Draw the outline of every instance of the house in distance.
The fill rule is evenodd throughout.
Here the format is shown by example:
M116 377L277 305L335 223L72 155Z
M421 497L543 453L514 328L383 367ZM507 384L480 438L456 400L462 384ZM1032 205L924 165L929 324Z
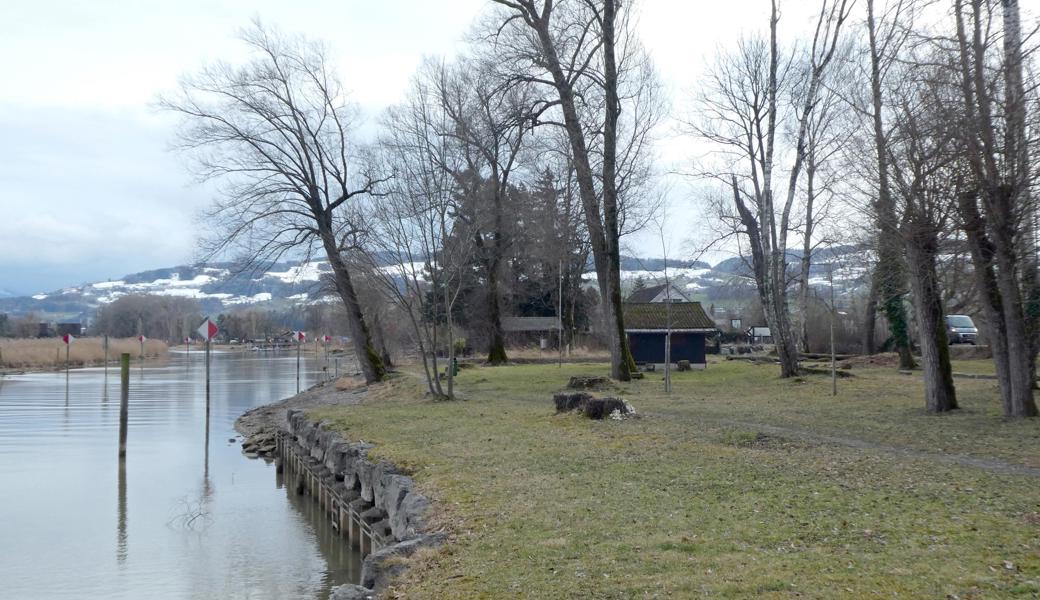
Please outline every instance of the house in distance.
M636 303L653 303L670 302L674 303L685 302L690 302L690 298L678 288L671 284L662 284L635 289L629 296L627 302Z
M699 302L680 301L676 302L630 302L623 303L624 321L626 333L634 361L638 364L663 364L665 360L665 340L667 333L671 331L671 362L676 363L681 360L687 360L693 368L706 368L706 339L716 332L715 324L707 315Z

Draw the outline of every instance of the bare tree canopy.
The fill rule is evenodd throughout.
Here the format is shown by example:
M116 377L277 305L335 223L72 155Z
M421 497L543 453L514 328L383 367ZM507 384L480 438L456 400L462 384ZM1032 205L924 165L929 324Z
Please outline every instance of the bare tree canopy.
M322 250L332 266L337 291L346 308L351 334L362 370L368 381L382 380L385 368L373 346L343 254L355 246L363 229L357 221L358 204L374 195L382 179L369 172L358 148L350 144L351 110L322 46L300 37L285 37L256 23L241 35L253 57L243 65L217 63L182 81L180 94L162 99L161 106L184 117L177 147L191 155L200 179L218 181L222 194L203 219L211 229L209 255L234 251L247 265L270 264L287 253L299 256Z
M735 211L722 214L747 241L759 296L779 356L782 376L791 377L800 371L789 306L787 265L789 237L794 230L796 201L800 191L799 182L809 157L809 165L815 168L815 153L808 143L816 141L814 123L820 112L820 98L829 68L841 42L841 31L852 9L849 0L822 0L803 70L796 69L792 54L781 50L778 32L779 12L776 0L772 2L768 39L742 39L735 51L721 54L699 103L699 115L689 123L693 133L721 149L722 168L708 174L714 178L727 179ZM787 183L783 188L776 181L783 172L778 149L785 126L796 132L790 142L792 159L787 167Z
M566 132L593 253L612 358L611 374L615 379L629 380L634 365L628 347L621 308L620 239L623 223L623 204L626 189L635 190L646 154L658 104L655 99L656 79L632 29L630 3L587 0L555 3L549 0L495 0L501 9L493 14L487 37L499 59L498 65L505 79L537 84L547 92L537 106L538 123L560 127Z

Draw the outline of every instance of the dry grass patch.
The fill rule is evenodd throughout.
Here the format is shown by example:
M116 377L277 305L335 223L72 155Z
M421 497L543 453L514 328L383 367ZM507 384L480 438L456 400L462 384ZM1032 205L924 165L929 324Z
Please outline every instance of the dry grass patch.
M620 395L633 404L644 419L592 422L569 414L555 415L551 397L573 375L605 372L605 364L534 365L466 370L457 380L466 400L434 403L425 398L419 378L398 378L359 406L317 408L312 416L329 419L351 438L375 442L378 456L406 465L435 506L434 525L451 535L448 546L417 558L398 588L401 597L416 598L839 598L1033 597L1040 592L1040 538L1027 516L1040 508L1040 479L933 460L931 452L956 453L1029 465L1040 440L1040 422L1003 422L993 391L984 381L957 382L966 410L939 418L923 414L919 381L887 369L864 369L856 378L840 382L840 396L831 397L829 378L809 375L799 382L779 380L776 368L731 361L711 364L707 370L673 374L674 394L663 395L660 375L618 386ZM812 435L860 440L875 445L860 448L813 439Z
M334 385L337 390L343 391L360 389L366 387L366 383L363 377L357 376L343 376L336 380Z
M0 368L50 368L63 367L65 363L65 343L59 338L41 338L37 339L0 339ZM69 350L69 361L72 366L85 366L103 363L105 356L103 339L98 337L75 338ZM134 361L140 356L141 348L139 341L132 338L109 338L109 360L118 360L121 353L129 353ZM144 347L145 356L149 358L165 356L168 351L167 343L157 340L146 340Z

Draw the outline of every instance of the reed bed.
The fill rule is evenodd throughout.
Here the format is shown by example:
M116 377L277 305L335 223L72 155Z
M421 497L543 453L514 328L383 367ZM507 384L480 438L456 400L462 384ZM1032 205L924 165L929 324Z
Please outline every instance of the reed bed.
M65 363L65 345L60 338L36 338L34 339L0 339L0 368L27 369L41 369L63 367ZM104 342L102 337L75 338L69 350L69 363L73 366L83 366L101 364L104 359ZM134 360L138 359L141 352L140 343L134 338L109 338L109 360L117 361L121 353L129 353ZM167 343L157 340L146 340L144 347L145 358L152 358L165 356L168 350Z

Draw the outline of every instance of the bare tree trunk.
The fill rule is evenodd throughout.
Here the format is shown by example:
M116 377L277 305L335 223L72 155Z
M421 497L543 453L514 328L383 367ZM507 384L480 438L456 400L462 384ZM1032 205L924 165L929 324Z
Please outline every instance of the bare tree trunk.
M977 205L977 200L973 191L961 193L958 197L958 206L975 268L973 272L979 292L984 316L990 328L990 344L1005 414L1010 416L1012 409L1010 400L1012 386L1008 353L1006 329L1002 309L1003 302L996 281L996 276L993 269L993 248L985 232L985 226Z
M335 239L331 231L322 230L321 237L328 259L333 270L336 289L346 309L347 321L357 358L366 382L371 383L383 380L386 374L384 366L372 342L372 338L363 317L361 307L346 264L339 252Z
M774 279L770 296L771 303L770 308L773 314L770 331L773 336L781 367L781 377L792 377L799 374L798 354L790 323L790 313L787 301L787 295L782 283Z
M994 275L995 289L985 291L990 302L1000 302L991 309L1002 319L1003 333L1006 339L1007 387L1002 388L1005 415L1019 417L1037 416L1037 408L1033 394L1033 347L1017 274L1019 245L1015 236L1025 211L1022 203L1026 190L1017 167L1023 151L1018 144L1024 140L1024 114L1017 110L1015 80L1021 77L1021 61L1014 58L1021 49L1021 39L1014 39L1018 32L1018 6L1014 0L1005 0L1005 59L1008 63L1006 89L1009 94L1007 121L1003 131L995 125L990 87L986 79L984 20L982 0L971 0L972 33L970 42L964 20L963 1L957 0L955 7L962 90L966 121L965 139L969 162L973 170L986 211L986 220L982 219L973 198L962 196L961 207L970 211L964 217L966 231L973 226L981 247L973 249L973 257L989 258L990 262L975 265L976 271L985 270ZM1009 158L1003 167L997 160L996 138L1001 132L1006 136L1003 151ZM995 363L999 360L994 347Z
M1019 5L1018 0L1001 0L1004 29L1003 43L1005 70L1005 95L1007 119L1007 133L1005 154L1008 158L1013 197L1011 201L1018 209L1018 262L1021 272L1024 305L1024 313L1029 344L1030 381L1036 381L1036 361L1040 346L1040 263L1037 256L1036 205L1030 193L1031 177L1029 143L1027 136L1027 103L1023 75L1023 55Z
M810 288L809 282L812 258L812 236L814 227L814 216L813 212L815 195L814 185L815 181L815 160L811 157L812 149L810 149L810 158L806 171L807 178L806 183L807 195L805 211L805 230L803 236L802 254L800 262L799 293L798 297L800 318L800 345L803 352L809 353L808 325L809 295Z
M437 391L435 395L437 399L442 399L446 397L444 393L443 388L440 381L439 364L437 356L439 341L439 337L437 332L438 326L435 320L431 325L431 341L432 345L431 352L431 362L434 379Z
M872 273L871 282L864 308L862 351L864 354L871 355L875 354L877 350L876 345L876 322L878 291L877 279Z
M790 326L787 316L786 294L781 285L776 285L775 268L775 255L769 258L765 257L762 235L758 220L750 211L741 197L736 176L731 176L731 185L734 201L748 237L752 253L752 263L758 294L765 318L776 347L781 366L781 377L791 377L797 375L799 371L796 351L790 332Z
M597 189L590 159L589 144L585 137L584 124L577 109L574 83L561 58L551 28L554 7L553 3L542 3L539 8L534 1L494 0L507 7L530 28L537 45L538 65L546 70L557 93L571 152L571 157L593 252L611 354L611 377L624 381L631 380L631 358L624 332L621 299L617 220L616 159L616 126L619 107L617 92L617 72L614 53L615 1L605 0L599 19L604 59L603 88L606 95L606 114L603 125L604 168L602 174L604 184L602 204Z
M384 368L389 369L393 367L392 359L386 341L385 331L382 325L382 321L378 310L372 310L373 331L380 355Z
M1037 257L1036 206L1030 193L1031 177L1029 145L1027 134L1027 102L1023 77L1023 54L1019 4L1018 0L1001 0L1004 29L1003 43L1005 70L1005 94L1007 126L1005 155L1009 164L1010 193L1012 197L1009 203L1016 208L1018 242L1016 259L1021 273L1024 324L1028 347L1029 382L1031 386L1036 379L1036 361L1040 346L1040 264ZM1037 416L1037 409L1032 394L1019 408L1022 412L1021 416Z
M808 275L810 268L809 261L804 254L801 261L799 292L798 298L799 310L799 343L802 353L810 353L809 338L809 321L808 317L809 309L809 294L810 288L808 284Z
M447 284L444 289L444 306L446 313L447 335L447 363L446 367L447 393L446 395L448 399L454 399L454 374L455 356L452 311L452 304L449 291Z
M604 71L605 109L603 145L603 164L602 168L603 208L607 257L607 290L610 296L609 301L613 314L611 325L614 329L617 342L616 346L620 357L617 366L617 379L626 380L630 379L630 371L634 366L627 341L623 317L620 272L620 261L617 177L617 125L621 106L617 89L618 77L615 53L616 0L604 0L602 24Z
M867 0L868 23L871 63L872 123L878 170L878 195L875 207L877 221L879 254L874 276L881 302L900 360L899 369L913 369L915 365L912 355L906 311L902 300L906 287L906 274L900 251L901 245L895 206L889 181L887 144L882 117L881 57L878 44L874 10L874 0Z
M505 349L505 343L501 315L498 269L500 264L496 256L487 261L488 279L487 299L488 321L488 351L487 364L492 365L501 365L506 363L508 359Z
M427 355L427 349L423 339L423 333L418 321L409 306L408 312L409 318L416 336L416 344L422 363L425 378L429 392L435 397L440 397L442 394L436 372L436 365L434 362L432 376L429 358ZM434 336L433 341L435 347L436 339Z
M910 279L915 298L914 304L918 323L922 365L924 372L926 408L929 412L940 413L958 408L950 363L949 347L943 311L943 303L936 268L936 253L938 242L934 230L926 229L926 224L912 223L911 227L915 229L906 236L905 246L910 267Z

